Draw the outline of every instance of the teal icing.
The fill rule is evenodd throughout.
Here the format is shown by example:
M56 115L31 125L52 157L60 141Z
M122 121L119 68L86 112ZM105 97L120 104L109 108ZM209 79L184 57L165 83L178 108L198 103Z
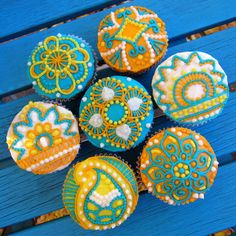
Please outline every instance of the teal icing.
M85 200L84 207L84 212L88 220L94 224L99 225L106 225L114 223L120 220L126 211L127 205L126 197L123 190L117 183L113 178L113 177L106 172L102 170L96 168L94 169L97 173L97 181L96 183L87 195ZM89 198L96 189L98 186L100 182L101 174L103 174L108 178L109 178L119 192L121 196L116 196L111 202L109 206L103 207L91 200ZM104 215L106 216L99 216L99 213L103 210L109 210L113 213L112 214L111 216ZM122 206L119 206L115 208L112 207L112 204L117 200L122 200L123 202ZM99 209L95 210L89 210L87 206L87 204L90 202L95 205ZM116 214L115 214L117 210L121 210L121 212L117 218ZM96 218L95 220L89 216L89 213L92 213ZM104 222L101 220L105 218L111 219L109 221Z
M165 45L165 43L159 40L150 38L148 39L150 44L154 50L157 56L159 53L159 51L160 53L162 49L161 49L160 45Z
M111 19L112 18L108 17L102 21L102 25L101 29L108 27L110 27L114 26L114 24Z
M113 65L118 61L120 68L122 68L123 67L122 62L122 56L121 55L122 49L119 49L116 53L111 56L109 60Z
M31 76L30 71L30 66L28 66L27 74L31 82L34 82L34 88L38 94L47 97L51 99L69 99L73 97L85 89L89 81L93 78L95 71L95 60L93 52L91 47L86 41L81 38L74 36L70 35L62 35L60 38L64 39L60 41L60 45L65 44L62 48L64 53L74 49L76 46L73 42L69 40L70 38L77 41L80 46L85 50L86 50L89 56L89 60L86 65L78 63L78 72L73 72L75 69L72 64L70 67L71 71L70 75L65 73L62 73L59 79L59 85L61 89L68 89L72 83L72 78L76 82L82 78L87 70L87 75L84 81L76 84L74 90L68 94L63 93L57 90L56 92L49 93L42 89L39 85L36 79ZM52 90L57 88L56 83L56 74L52 71L49 72L49 76L53 77L51 80L45 72L45 64L43 63L40 65L35 66L35 71L37 75L41 75L39 79L43 87L48 90ZM35 51L40 48L35 56L36 61L38 62L42 61L41 57L40 57L42 53L46 53L47 49L43 46L39 46L34 50L29 58L29 62L32 63L32 56ZM78 61L84 61L84 54L77 50L74 50L72 56L71 54L72 59L76 59ZM55 41L50 41L47 46L48 48L53 50L55 47ZM68 65L67 58L66 56L64 64L63 62L62 64L64 67ZM43 56L44 60L46 60L46 55ZM57 97L57 94L60 94L60 97ZM77 87L81 84L80 88ZM60 51L59 54L63 54ZM55 36L55 37L59 38L59 37Z
M142 9L138 7L139 8L136 8L140 16L141 15L146 15L150 14L150 12L143 8Z
M172 57L170 66L158 66L157 69L161 79L152 84L153 91L158 91L159 95L157 99L155 97L155 100L158 106L162 106L162 105L166 106L165 114L169 116L173 119L183 124L192 124L192 121L183 121L183 119L192 118L196 116L201 114L201 111L196 112L193 114L185 115L184 117L174 118L172 115L173 112L177 112L183 109L188 107L181 106L178 102L176 98L177 94L176 89L177 83L181 82L181 80L184 80L186 76L197 74L203 74L208 77L211 81L214 92L213 97L209 96L209 88L207 84L203 80L199 79L202 83L205 83L207 90L205 97L196 101L191 101L186 98L184 94L184 90L182 90L182 97L186 103L187 102L189 107L197 105L209 100L213 98L216 98L223 95L229 96L229 90L228 86L224 83L224 79L226 76L226 74L216 69L216 61L211 59L203 60L197 51L193 51L186 59L183 58L177 54ZM164 69L173 69L175 68L174 64L174 60L177 59L185 63L188 63L193 55L197 55L201 65L202 64L208 62L212 63L213 67L212 71L221 75L221 81L217 82L217 84L226 90L217 95L215 88L215 83L211 75L205 72L200 71L198 72L190 72L182 76L177 79L173 89L173 98L175 102L179 107L176 109L171 109L171 104L164 104L161 102L161 98L164 93L162 90L158 89L157 85L161 82L165 82L165 77L162 71ZM193 124L200 124L204 121L218 117L219 113L214 115L207 118L204 117L204 120L198 120ZM205 111L211 111L218 106L214 106L204 110ZM227 98L224 102L218 105L219 106L225 105L227 101ZM220 112L223 110L221 108ZM190 83L195 81L195 80Z
M49 133L44 132L44 133L41 134L36 137L35 142L35 147L39 150L41 151L43 149L39 146L38 145L37 143L38 141L41 137L47 137L50 142L48 146L51 147L53 143L53 138L51 134Z
M41 111L38 108L34 107L33 107L28 110L27 117L27 122L20 121L13 124L13 132L17 137L16 141L15 139L11 147L13 150L19 152L18 158L16 158L20 161L25 152L25 148L17 148L16 146L18 142L21 142L24 137L24 135L20 132L17 130L19 126L22 126L26 128L26 129L31 128L33 128L34 124L31 118L31 114L32 112L36 112L38 116L39 121L43 122L44 121L46 120L51 113L52 112L53 112L56 118L55 119L54 124L59 125L64 124L65 126L65 130L64 128L63 134L66 136L72 137L76 135L78 133L69 131L73 123L72 124L72 120L66 119L59 119L59 114L56 108L56 106L53 106L46 111L45 115L43 115ZM47 135L50 136L49 132Z
M134 189L135 194L138 194L138 187L136 179L133 172L129 169L125 163L120 160L114 159L116 158L105 157L101 157L102 160L104 160L109 163L113 166L114 166L122 173L132 186L133 191Z
M93 90L94 85L89 88L84 95L87 99L85 102L81 101L79 110L80 116L82 112L87 106L87 105L92 103L91 96L92 91L96 93L97 95L101 94L103 86L107 86L114 90L114 99L121 99L122 96L124 96L124 90L122 93L120 85L116 87L116 81L110 81L108 85L105 83L106 77L100 81L102 81L102 86L97 85L98 90ZM88 132L92 130L93 126L91 126L88 122L92 115L88 115L86 119L87 120L80 125L83 126L88 125L88 131L84 131L89 141L95 146L100 147L100 143L105 143L104 149L114 152L125 151L126 149L119 147L112 146L110 143L106 142L107 137L93 138ZM150 110L148 111L148 115L144 115L142 121L141 118L137 118L141 128L142 128L141 134L138 138L134 143L133 148L142 142L143 142L145 138L148 133L150 128L147 127L146 124L152 124L154 113L152 104L149 104L148 106ZM133 89L135 85L136 86L144 92L148 94L145 88L138 82L133 79L131 81L127 81L128 77L115 75L117 76L109 77L118 80L120 80L126 89L128 90L128 86L131 86ZM97 132L102 133L103 131L108 129L104 124L100 127L94 129L96 134ZM137 131L136 126L136 122L132 121L129 125L131 126L131 134L133 138L133 131ZM135 117L147 106L143 104L137 112L132 112L132 115ZM94 101L99 104L105 103L99 95ZM109 133L111 136L113 131L114 133L114 128L109 128ZM116 136L117 140L121 140L120 136ZM136 93L132 93L131 96L136 96ZM92 113L99 113L97 110ZM117 115L114 113L114 118ZM128 143L124 140L123 141L124 143ZM144 98L145 102L147 98ZM91 110L92 112L92 107Z
M62 193L63 198L63 202L66 208L69 212L72 218L75 222L77 222L75 210L75 205L76 195L78 190L80 186L75 182L74 175L74 167L72 167L69 171L67 175L67 177L64 183L64 185Z
M201 150L198 143L193 134L191 134L185 138L181 138L166 129L164 136L158 145L157 143L151 147L147 147L146 150L148 154L150 164L146 168L141 171L153 184L153 191L156 196L164 196L168 195L175 203L179 204L184 203L189 200L193 193L205 193L210 187L210 183L209 178L207 175L211 170L214 161L215 155L207 150ZM177 177L174 173L174 167L180 163L186 164L189 168L190 173L183 178L181 177ZM176 143L172 142L165 146L165 141L169 135L177 141ZM152 152L153 149L158 149L164 154L153 157L154 154ZM162 193L157 190L155 185L159 184L162 183L162 188L166 193ZM171 159L171 156L175 156L178 160L176 162ZM152 168L154 172L153 176L149 175L149 172ZM191 162L195 162L197 166L193 167L191 166ZM197 177L193 177L191 173L198 173ZM166 164L171 165L170 169L165 167ZM167 174L172 176L170 179L166 178ZM179 201L175 196L182 198ZM175 182L177 179L179 182L177 185ZM188 186L186 180L190 181ZM183 169L180 169L180 172L183 172ZM207 186L203 189L200 189L205 186ZM184 158L183 154L187 156ZM166 160L170 159L171 161Z

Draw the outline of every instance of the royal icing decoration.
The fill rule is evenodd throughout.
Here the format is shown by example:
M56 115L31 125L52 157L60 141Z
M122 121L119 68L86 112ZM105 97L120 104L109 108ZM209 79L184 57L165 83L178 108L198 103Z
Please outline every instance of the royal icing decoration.
M19 167L28 171L31 171L36 174L47 174L63 168L70 164L77 154L79 149L79 144L80 140L77 122L75 118L70 111L62 107L51 104L40 102L31 102L22 109L22 110L14 119L9 129L7 136L7 141L12 157Z
M36 47L32 54L28 63L28 74L37 92L42 95L54 99L54 98L65 99L71 98L83 90L94 75L95 67L95 60L91 48L83 39L74 36L60 35L54 36L50 36L48 37Z
M118 76L110 77L100 80L91 87L86 93L80 107L80 125L82 129L88 137L91 142L97 146L113 151L122 151L130 148L141 142L145 137L150 127L145 125L152 123L153 115L153 111L151 99L144 87L134 80L128 81L126 77Z
M204 137L188 129L176 127L167 129L156 134L149 140L141 155L140 166L141 177L143 182L151 193L160 199L172 205L186 204L194 201L199 198L204 198L204 194L212 185L218 169L218 163L216 157L212 148Z
M119 225L129 217L135 209L138 199L138 189L136 180L133 172L127 165L117 158L110 156L94 156L80 163L78 163L69 171L64 184L63 195L63 201L73 220L80 224L85 229L103 230L113 228L118 225Z
M222 110L228 98L229 92L227 77L225 73L216 60L208 54L201 52L184 52L182 53L178 53L172 56L158 66L152 81L153 93L154 98L158 106L164 111L166 115L170 116L172 119L185 124L198 124L216 117Z
M124 72L128 71L131 72L140 72L146 70L159 61L164 55L167 48L167 36L165 30L165 25L159 17L154 12L142 7L131 6L131 7L118 9L107 16L101 21L98 32L98 48L102 57L108 65L109 65L114 69Z

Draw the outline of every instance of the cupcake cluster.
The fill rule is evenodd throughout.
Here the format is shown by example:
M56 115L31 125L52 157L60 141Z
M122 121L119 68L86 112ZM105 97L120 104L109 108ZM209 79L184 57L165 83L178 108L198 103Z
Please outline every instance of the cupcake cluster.
M66 176L62 192L63 202L72 219L86 230L104 230L113 228L121 224L134 212L139 198L138 179L142 182L148 191L162 201L171 205L181 205L190 203L202 198L212 185L216 176L219 164L213 149L205 137L190 129L178 126L161 130L147 140L138 159L138 173L135 173L125 160L118 158L114 153L128 150L140 146L145 140L152 127L154 112L151 96L143 85L129 75L142 73L159 63L166 53L168 42L165 24L154 12L143 7L133 6L118 9L107 15L99 24L97 46L102 59L119 74L96 81L96 62L94 53L90 45L83 39L74 35L57 34L43 39L32 52L27 62L27 74L36 92L49 101L30 102L14 117L7 134L7 142L12 158L21 169L37 174L49 174L64 169L75 160L80 148L80 136L79 127L92 145L113 153L95 155L73 165ZM201 125L220 115L229 95L227 76L215 58L204 52L194 51L192 52L182 52L171 56L157 66L151 85L155 103L170 119L181 125ZM80 93L80 104L77 108L77 117L69 110L58 103L78 98Z

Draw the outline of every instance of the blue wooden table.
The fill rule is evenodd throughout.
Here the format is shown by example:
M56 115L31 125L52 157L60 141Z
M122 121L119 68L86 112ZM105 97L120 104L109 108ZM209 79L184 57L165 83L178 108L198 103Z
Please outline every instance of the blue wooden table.
M205 195L205 199L186 206L174 207L163 203L146 193L141 194L137 209L131 217L119 227L105 232L97 232L86 231L77 225L67 216L38 226L30 227L15 233L17 235L117 235L182 235L206 235L236 225L236 164L232 157L236 149L236 94L234 87L236 83L236 27L225 30L191 41L187 41L186 37L195 33L236 20L236 0L137 0L128 2L101 0L76 0L64 1L47 0L35 1L20 0L16 1L2 0L0 4L0 53L0 155L0 228L24 222L41 215L62 208L61 192L62 184L68 169L46 176L37 176L19 169L14 163L10 156L5 140L7 130L13 118L29 100L38 100L42 99L30 89L28 96L21 92L32 88L26 76L26 65L28 56L36 44L47 36L58 33L73 34L81 36L91 44L97 53L101 65L102 61L98 53L96 45L98 24L107 13L121 6L138 5L146 7L156 12L165 21L169 38L169 48L165 58L179 51L200 50L208 53L217 58L227 73L231 91L229 100L223 112L219 117L205 125L196 127L195 130L205 136L212 145L220 163L220 167L215 183L210 191ZM82 160L96 153L102 153L102 150L96 148L83 138L80 152L76 161ZM174 125L155 108L156 114L152 134L160 129ZM122 153L121 156L134 166L143 145L141 145L133 151ZM151 92L151 81L154 69L135 78L140 82ZM98 72L98 78L116 74L105 66L102 66ZM78 106L81 99L65 104L78 116ZM18 93L22 97L14 96Z

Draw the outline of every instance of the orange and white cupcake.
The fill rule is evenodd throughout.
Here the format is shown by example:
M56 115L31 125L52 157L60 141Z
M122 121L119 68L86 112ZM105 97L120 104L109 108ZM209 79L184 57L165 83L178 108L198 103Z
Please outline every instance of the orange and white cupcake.
M70 111L63 107L43 102L29 102L15 117L11 124L7 134L7 143L13 159L20 168L34 173L35 174L48 174L67 167L75 158L78 152L80 145L80 139L77 121Z

